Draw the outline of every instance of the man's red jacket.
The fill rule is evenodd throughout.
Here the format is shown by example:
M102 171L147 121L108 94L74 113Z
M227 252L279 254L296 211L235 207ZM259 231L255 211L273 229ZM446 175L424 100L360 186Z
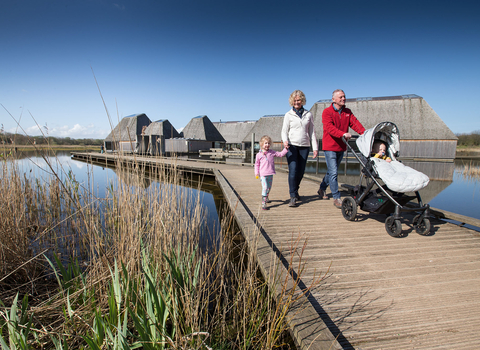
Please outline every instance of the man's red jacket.
M346 150L346 144L342 141L342 136L347 132L350 127L359 134L364 134L365 129L361 123L356 118L350 109L344 107L340 115L333 107L333 102L328 108L324 109L322 116L323 130L322 149L325 151L333 151L340 152Z

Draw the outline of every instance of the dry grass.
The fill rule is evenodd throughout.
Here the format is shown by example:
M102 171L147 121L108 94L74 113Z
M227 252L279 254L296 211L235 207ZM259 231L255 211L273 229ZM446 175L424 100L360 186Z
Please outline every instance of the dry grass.
M117 161L117 181L111 183L106 198L95 198L93 180L83 188L70 173L61 178L52 167L50 180L42 183L19 172L12 159L3 159L2 165L0 220L0 299L5 306L0 308L1 341L9 341L11 346L24 341L31 348L69 348L129 349L137 346L154 349L255 349L290 348L291 344L285 343L287 309L304 293L296 288L298 281L288 276L279 277L279 292L272 292L262 278L255 260L255 242L247 244L241 240L232 213L222 216L219 236L208 231L199 191L196 196L185 184L186 178L179 175L174 164L172 169L160 167L148 172L159 184L144 189L147 172L138 164L127 166ZM302 241L293 239L291 257L302 254ZM14 309L22 298L24 308Z
M460 166L456 166L456 171L460 173L463 178L470 181L478 181L480 178L480 167L478 164L474 164L472 160L470 163L463 164Z

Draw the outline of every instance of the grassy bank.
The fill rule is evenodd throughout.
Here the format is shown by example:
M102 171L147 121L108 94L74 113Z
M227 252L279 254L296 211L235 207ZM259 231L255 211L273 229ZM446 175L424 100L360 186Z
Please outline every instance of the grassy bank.
M41 183L18 171L10 157L2 160L2 181L0 185L0 279L0 345L6 349L83 349L255 349L292 348L292 344L286 342L286 319L289 306L299 295L296 282L285 277L278 281L283 287L280 295L274 295L260 275L255 259L255 244L246 245L241 239L232 215L225 209L217 236L207 230L200 198L183 185L185 181L176 170L156 169L153 175L159 182L158 186L143 187L145 172L138 166L127 168L117 164L118 181L110 183L107 198L96 198L93 181L85 186L77 182L72 175L58 176L53 168L51 180ZM292 257L300 253L292 246Z
M456 151L458 153L467 152L471 152L480 153L480 146L457 146Z
M100 152L100 146L96 145L55 145L51 146L47 145L19 145L14 147L10 145L5 145L0 148L0 152L5 153L11 153L15 151L15 149L18 151L48 151L46 150L55 151L79 151Z

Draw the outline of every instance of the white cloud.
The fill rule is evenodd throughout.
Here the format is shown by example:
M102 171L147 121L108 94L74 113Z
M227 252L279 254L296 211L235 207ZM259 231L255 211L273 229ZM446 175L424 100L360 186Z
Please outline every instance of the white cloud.
M25 128L24 131L27 135L33 136L37 136L42 135L42 133L46 136L65 137L69 137L75 139L89 138L98 139L104 139L110 132L110 130L104 129L99 128L93 124L85 126L78 124L71 126L67 125L57 126L51 127L47 125L40 126L36 125ZM22 132L21 129L15 130L17 129L11 129L6 131L13 133L18 132Z

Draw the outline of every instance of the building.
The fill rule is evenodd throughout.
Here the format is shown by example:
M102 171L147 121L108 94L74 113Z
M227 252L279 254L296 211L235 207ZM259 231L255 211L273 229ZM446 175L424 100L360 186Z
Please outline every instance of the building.
M165 142L168 140L180 137L180 134L173 126L168 120L160 120L151 123L144 131L142 137L142 153L146 153L152 155L163 155L166 150Z
M155 155L162 155L165 151L165 139L177 138L181 136L168 120L160 120L153 123L144 113L124 117L120 122L108 136L104 141L104 146L106 151L116 151Z
M283 119L284 115L265 115L258 120L253 127L247 134L244 138L243 141L246 145L250 146L252 141L252 134L256 135L255 136L254 142L258 144L262 136L267 135L272 138L272 149L280 151L283 147L282 145L281 132L283 124Z
M404 95L400 96L356 98L346 100L346 105L363 125L367 130L380 122L389 121L397 125L400 137L400 158L430 159L443 160L453 160L455 157L457 138L425 100L421 97L416 95ZM316 134L320 140L323 136L322 113L333 102L329 99L318 101L312 106L311 111L314 116Z
M207 116L203 115L192 118L190 122L186 125L182 132L184 138L190 140L190 147L187 151L192 152L202 150L207 150L210 148L221 148L225 146L226 142L225 138L223 137ZM203 141L197 144L199 147L194 146L194 140Z
M256 121L230 121L228 122L213 122L213 124L223 137L226 142L226 148L230 150L240 149L244 151L245 147L244 139L248 133L249 133L256 123Z
M151 120L143 113L141 114L131 115L123 118L120 122L104 140L104 146L106 151L137 152L140 150L142 142L142 132L151 124Z

